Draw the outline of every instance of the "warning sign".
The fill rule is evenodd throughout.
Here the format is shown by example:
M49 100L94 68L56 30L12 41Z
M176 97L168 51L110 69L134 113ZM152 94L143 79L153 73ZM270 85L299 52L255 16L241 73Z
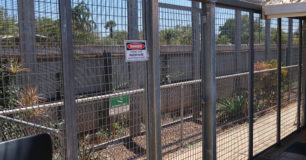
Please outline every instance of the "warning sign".
M146 41L144 40L126 40L124 41L125 49L125 58L126 62L146 61L148 60L148 56L147 49Z

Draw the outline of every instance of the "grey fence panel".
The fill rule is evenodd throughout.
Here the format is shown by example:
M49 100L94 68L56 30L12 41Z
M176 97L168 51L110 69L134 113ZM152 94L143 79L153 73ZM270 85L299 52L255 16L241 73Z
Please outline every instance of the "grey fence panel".
M282 19L281 61L277 61L278 57L278 36L276 19L264 21L258 13L259 0L237 1L217 1L215 12L208 19L204 19L205 4L184 0L158 0L158 18L147 12L157 6L157 1L141 0L71 0L71 11L63 6L64 1L52 0L1 0L0 5L0 141L4 141L45 132L50 133L53 141L54 159L111 159L144 159L160 157L164 159L201 159L208 156L206 149L216 147L216 159L247 159L260 153L276 143L277 129L281 140L296 131L299 127L304 125L305 91L304 77L305 68L299 71L302 48L301 30L305 23L299 29L299 21L295 19ZM147 39L155 61L126 63L123 41L128 39ZM254 51L253 115L248 113L251 82L249 78L251 51ZM280 126L277 125L277 113L278 95L281 103L280 114ZM278 83L278 62L281 76L280 96L277 91ZM250 28L254 28L254 49L250 42ZM251 27L250 14L254 12L254 26ZM71 27L59 24L72 20ZM152 18L160 24L154 23L155 29L150 25ZM72 35L68 35L63 29L72 30ZM215 21L215 26L208 23L204 20ZM214 97L214 88L209 88L216 83L216 92ZM250 126L248 120L253 117L254 122ZM216 108L216 118L210 117L214 112ZM64 14L73 16L65 20ZM216 121L216 134L214 128L213 121ZM207 61L204 56L215 60ZM67 44L72 41L72 48ZM209 130L203 127L211 127Z

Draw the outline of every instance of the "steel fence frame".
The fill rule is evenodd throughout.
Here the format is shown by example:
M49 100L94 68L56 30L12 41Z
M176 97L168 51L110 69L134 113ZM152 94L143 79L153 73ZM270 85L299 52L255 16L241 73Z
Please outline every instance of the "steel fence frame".
M141 131L140 126L141 120L137 119L129 125L130 134L101 144L97 144L87 148L97 150L105 148L110 145L126 141L132 141L131 138L146 134L146 159L162 159L163 153L162 138L161 133L163 128L180 123L182 126L185 121L197 119L197 113L202 111L200 124L202 129L201 133L202 139L202 159L217 159L217 126L216 117L217 89L216 84L218 80L248 76L248 90L249 94L248 113L248 158L252 159L263 152L254 155L254 115L256 115L254 108L254 76L257 74L277 71L277 128L276 143L263 150L282 143L281 128L282 94L281 90L282 80L282 70L298 69L297 106L297 129L289 135L305 127L306 93L305 81L306 70L304 65L306 58L302 55L305 51L305 20L299 19L299 56L298 64L282 66L282 20L278 19L277 33L278 37L278 60L277 68L255 71L254 66L255 55L254 36L254 13L260 12L260 5L236 0L211 0L201 3L201 9L198 2L192 2L191 6L182 6L174 4L160 3L156 0L142 0L143 39L147 40L150 60L142 65L129 63L129 69L134 70L140 67L144 68L145 85L142 89L138 84L133 84L130 90L83 98L76 98L75 87L75 71L73 35L72 13L71 0L59 0L59 6L61 37L61 56L63 80L63 100L54 103L34 105L16 109L0 110L0 119L6 121L24 125L43 130L62 139L65 159L78 159L78 142L77 105L100 100L105 100L111 97L128 94L139 99L136 94L144 94L144 112L143 117L146 123L146 131ZM193 62L193 80L161 85L160 80L160 51L159 28L159 8L165 8L191 12L192 26L192 42ZM234 74L216 76L216 56L215 13L216 7L223 7L235 10L235 48L236 58L241 50L241 29L237 26L241 26L241 11L247 11L249 15L249 43L248 72L239 72L236 60ZM30 55L35 52L35 27L33 18L34 12L34 0L18 0L18 4L20 43L20 53ZM40 109L58 108L63 106L64 130L57 129L24 120L20 120L9 115L23 113ZM180 86L180 119L167 124L161 125L161 89ZM200 99L201 111L193 112L191 116L185 117L183 100L185 87L192 84L200 84L202 90ZM127 0L128 39L139 39L138 0ZM266 20L266 29L265 50L267 56L270 51L270 20ZM31 70L36 73L35 63L37 63L34 56L20 56ZM28 74L24 74L22 78L27 86L39 81ZM289 38L288 49L292 51L292 19L289 19ZM133 74L131 79L135 79L139 75ZM181 135L181 141L188 140ZM179 131L183 134L183 125ZM201 23L201 30L197 27ZM130 112L131 117L136 116Z

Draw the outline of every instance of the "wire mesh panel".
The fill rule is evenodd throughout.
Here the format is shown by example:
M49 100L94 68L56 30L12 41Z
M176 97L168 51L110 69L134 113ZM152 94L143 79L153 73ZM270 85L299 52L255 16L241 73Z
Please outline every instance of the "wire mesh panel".
M147 159L146 154L151 152L150 140L155 138L147 136L145 129L153 129L145 123L150 113L143 113L148 109L147 90L149 83L156 81L147 73L152 72L148 67L151 62L126 62L124 52L124 40L136 40L145 37L143 23L148 13L142 10L143 0L71 0L71 13L64 13L59 11L70 11L68 6L60 6L59 0L0 0L0 142L41 133L48 133L52 136L53 146L53 159L66 159L71 147L77 149L75 156L81 159ZM276 143L277 129L277 80L278 34L276 19L262 20L259 14L255 14L253 30L255 47L254 82L254 123L249 125L249 113L250 59L251 48L250 31L250 15L253 11L219 7L215 8L215 28L216 60L216 85L217 159L249 159L249 129L253 127L253 154L256 155ZM201 99L203 98L200 78L215 78L213 77L201 77L200 57L202 45L207 43L201 43L201 23L206 21L201 15L200 3L187 0L159 0L159 25L160 51L159 55L160 87L161 142L163 159L202 159L203 128ZM299 24L298 19L283 19L281 34L282 39L281 100L281 138L285 138L297 129L298 98ZM76 117L75 145L67 143L70 138L68 117ZM67 70L65 46L72 40L73 56L67 61L72 68ZM259 5L263 0L241 0ZM67 76L75 83L71 88L67 83ZM75 107L66 103L67 99L76 103ZM71 26L61 25L65 21L72 21ZM72 37L66 36L65 30L72 31ZM64 14L72 15L71 19L65 19ZM69 113L70 109L76 109L76 114ZM149 31L156 27L146 26ZM74 72L74 76L70 76L69 72ZM306 92L304 86L302 93ZM70 89L71 93L66 92Z
M277 25L275 20L269 20L265 21L260 19L260 15L256 14L255 17L255 60L254 65L255 73L254 78L255 82L254 85L255 89L254 94L254 110L255 114L254 116L255 120L254 125L254 153L255 155L266 149L272 145L276 143L276 115L277 93L277 49L276 45L277 39L275 39L277 35L276 29Z
M107 1L103 0L99 1L91 0L84 1L78 0L73 0L72 5L73 35L75 62L77 101L83 102L77 104L78 112L78 130L79 152L79 159L85 159L88 157L99 159L129 159L145 157L146 142L146 138L144 134L144 123L142 113L144 105L144 94L143 90L144 86L144 62L134 62L130 64L125 62L123 42L128 39L139 39L142 32L140 29L141 23L141 19L137 15L141 16L141 12L137 8L141 6L141 1L133 1L133 8L129 8L130 1L123 0ZM134 12L135 17L129 17L129 12ZM129 27L136 28L131 34ZM129 24L132 19L134 20L134 24Z
M217 109L217 155L218 159L248 159L248 77L248 63L249 47L247 46L249 39L249 16L247 12L241 12L240 10L236 10L223 8L216 8L216 24L217 64Z
M65 146L63 142L63 113L62 102L55 105L49 105L59 101L63 98L61 88L62 80L61 76L62 72L60 55L61 55L59 46L60 42L59 7L58 1L54 0L40 0L18 1L17 0L9 1L4 0L0 2L0 31L1 43L0 47L1 53L1 98L0 111L1 141L33 135L40 133L48 133L52 136L53 144L53 157L56 159L64 157Z
M163 149L162 153L164 159L201 159L202 154L201 141L201 129L199 104L200 97L199 64L199 52L200 46L194 46L194 39L199 38L200 28L196 29L192 27L199 27L199 17L200 13L198 7L188 7L191 3L186 0L173 3L170 1L161 1L159 11L160 33L160 45L161 50L160 57L161 87L161 113L162 117L161 121L162 129L162 140L161 140ZM193 16L197 17L197 21L192 23ZM195 43L199 44L199 40Z
M304 39L300 37L304 36L303 20L299 20L299 62L300 68L299 68L301 73L300 76L301 76L300 79L300 93L301 91L300 96L301 96L300 99L300 126L305 126L304 119L305 121L305 110L303 106L304 102L305 102L304 99L305 99L304 96L305 95L304 93L305 87L304 89L304 84L302 83L305 78L304 76L305 76L304 72L304 68L302 67L304 62L304 59L302 55L303 51L304 42L306 42L305 39Z
M305 75L306 70L305 65L303 65L302 70L302 78L301 76L302 84L302 103L301 103L303 107L300 108L302 108L301 110L303 115L304 115L301 119L303 126L305 126L306 125L305 121L306 108L304 107L306 102L305 93L306 93L305 90L306 92L306 85L302 82L304 82L306 78L306 73ZM306 24L305 20L302 20L301 24L302 23L300 27L301 27L302 40L300 42L301 44L300 48L302 52L300 53L304 53L306 47L305 43L306 45L306 39L304 38L306 34ZM302 55L302 64L304 64L306 63L306 57Z
M297 22L293 23L293 19L282 19L282 45L286 47L286 51L282 52L284 57L282 62L283 66L287 66L282 68L282 101L281 124L281 138L284 138L297 129L296 125L297 123L297 96L298 68L297 64L298 56L298 50L293 47L298 45L298 26ZM293 42L296 38L297 42Z

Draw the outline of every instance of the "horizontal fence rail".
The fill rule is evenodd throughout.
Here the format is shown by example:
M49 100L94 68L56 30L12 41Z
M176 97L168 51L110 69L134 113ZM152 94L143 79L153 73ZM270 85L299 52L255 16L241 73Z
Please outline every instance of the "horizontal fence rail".
M52 108L62 106L64 105L64 102L55 102L57 103L43 104L35 106L19 108L18 109L6 110L0 111L0 115L6 115L20 113L29 111L37 109L48 108ZM138 89L136 90L125 91L121 92L104 95L84 98L75 99L77 104L83 103L100 100L107 99L111 97L129 94L135 94L144 92L144 89ZM192 80L190 81L182 82L164 85L161 85L161 89L164 89L179 86L201 83L201 80ZM241 73L228 75L216 77L216 80L220 80L230 78L243 76L247 76L250 72L243 72L245 73ZM253 73L255 74L268 72L277 71L277 67L272 69L268 69L256 71ZM287 66L281 68L283 69L287 69L296 68L299 66L297 65L290 65L292 66Z

